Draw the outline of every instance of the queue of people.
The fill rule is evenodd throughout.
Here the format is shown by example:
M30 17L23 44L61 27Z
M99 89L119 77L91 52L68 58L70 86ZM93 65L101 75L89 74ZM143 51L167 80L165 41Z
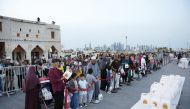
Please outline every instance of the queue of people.
M99 95L101 95L100 90L105 91L109 94L116 93L121 89L123 85L132 85L132 81L139 77L139 78L147 76L147 74L152 72L160 68L163 60L163 56L155 53L137 54L115 54L103 53L96 56L88 56L82 55L78 57L74 58L68 57L57 59L53 59L49 61L53 66L46 66L49 64L42 63L42 69L43 71L47 70L45 75L49 78L52 86L53 92L54 102L55 100L54 109L62 109L64 102L64 89L68 89L69 93L69 107L72 109L77 109L81 107L84 107L88 105L88 103L93 103L98 104L100 101ZM62 76L68 69L72 74L69 80Z
M41 92L40 83L39 78L44 77L49 78L51 85L51 92L53 96L54 104L54 109L62 109L66 103L72 109L77 109L83 107L87 107L88 103L92 103L96 104L100 103L102 95L100 91L104 91L108 94L116 93L121 89L123 85L131 86L133 80L148 76L147 74L151 73L155 70L159 69L161 66L163 61L164 55L160 53L149 53L131 54L117 53L113 54L109 53L101 53L97 55L81 55L75 58L67 57L63 57L46 60L39 61L38 63L35 63L35 67L30 65L25 75L26 75L25 79L25 86L18 84L22 88L26 94L25 109L39 109L41 108L40 104L42 103L39 97L37 94ZM66 71L73 72L70 78L63 76ZM68 97L64 97L67 95L65 92L66 88L69 92ZM68 99L68 102L65 102L65 99ZM31 104L31 100L33 101ZM1 85L0 90L1 92Z

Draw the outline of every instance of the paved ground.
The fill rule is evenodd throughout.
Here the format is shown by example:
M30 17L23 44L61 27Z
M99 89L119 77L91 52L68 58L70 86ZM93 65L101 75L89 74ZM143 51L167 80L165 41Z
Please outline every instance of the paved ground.
M162 75L177 74L186 77L185 83L183 89L183 93L180 100L181 102L179 108L180 109L189 109L190 105L190 69L182 69L177 67L176 63L172 63L167 65L160 70L155 72L147 77L142 79L141 81L133 81L132 86L123 86L121 90L116 94L113 94L109 95L105 93L103 93L104 97L104 100L99 104L89 104L88 107L83 108L86 109L129 109L139 100L141 93L145 92L145 93L149 91L150 87L151 84L156 81L159 81ZM14 95L8 98L9 97L0 97L0 109L24 109L24 95L23 93L19 93L16 95ZM53 109L52 107L49 109Z

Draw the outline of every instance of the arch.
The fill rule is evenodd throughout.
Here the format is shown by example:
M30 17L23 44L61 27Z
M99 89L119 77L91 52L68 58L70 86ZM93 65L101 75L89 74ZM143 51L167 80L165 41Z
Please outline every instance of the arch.
M53 44L49 49L48 52L48 58L52 58L57 56L58 52L58 51Z
M16 48L13 49L12 54L12 58L13 60L22 61L26 59L26 52L24 48L20 45L17 45Z
M0 59L6 58L5 57L5 42L0 42Z
M32 49L31 54L31 60L32 64L36 63L34 62L40 60L43 55L44 52L42 48L38 45L37 45Z

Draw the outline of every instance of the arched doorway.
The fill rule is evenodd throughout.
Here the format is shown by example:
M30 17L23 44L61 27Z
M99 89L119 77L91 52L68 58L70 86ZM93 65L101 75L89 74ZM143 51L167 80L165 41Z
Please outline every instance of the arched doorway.
M33 64L41 60L42 55L43 57L43 52L42 48L41 48L37 45L31 52L31 60L32 64Z
M48 51L48 58L51 58L59 56L58 55L58 51L53 45Z
M5 43L4 42L0 42L0 59L6 58L5 57Z
M18 62L22 61L26 59L26 52L19 44L12 52L12 59L15 60L20 61Z

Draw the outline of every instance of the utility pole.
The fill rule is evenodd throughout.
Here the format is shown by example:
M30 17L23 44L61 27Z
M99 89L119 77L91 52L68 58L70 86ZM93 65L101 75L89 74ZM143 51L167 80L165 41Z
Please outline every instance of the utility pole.
M126 52L127 50L127 34L126 36Z
M187 41L187 51L189 49L189 45Z

